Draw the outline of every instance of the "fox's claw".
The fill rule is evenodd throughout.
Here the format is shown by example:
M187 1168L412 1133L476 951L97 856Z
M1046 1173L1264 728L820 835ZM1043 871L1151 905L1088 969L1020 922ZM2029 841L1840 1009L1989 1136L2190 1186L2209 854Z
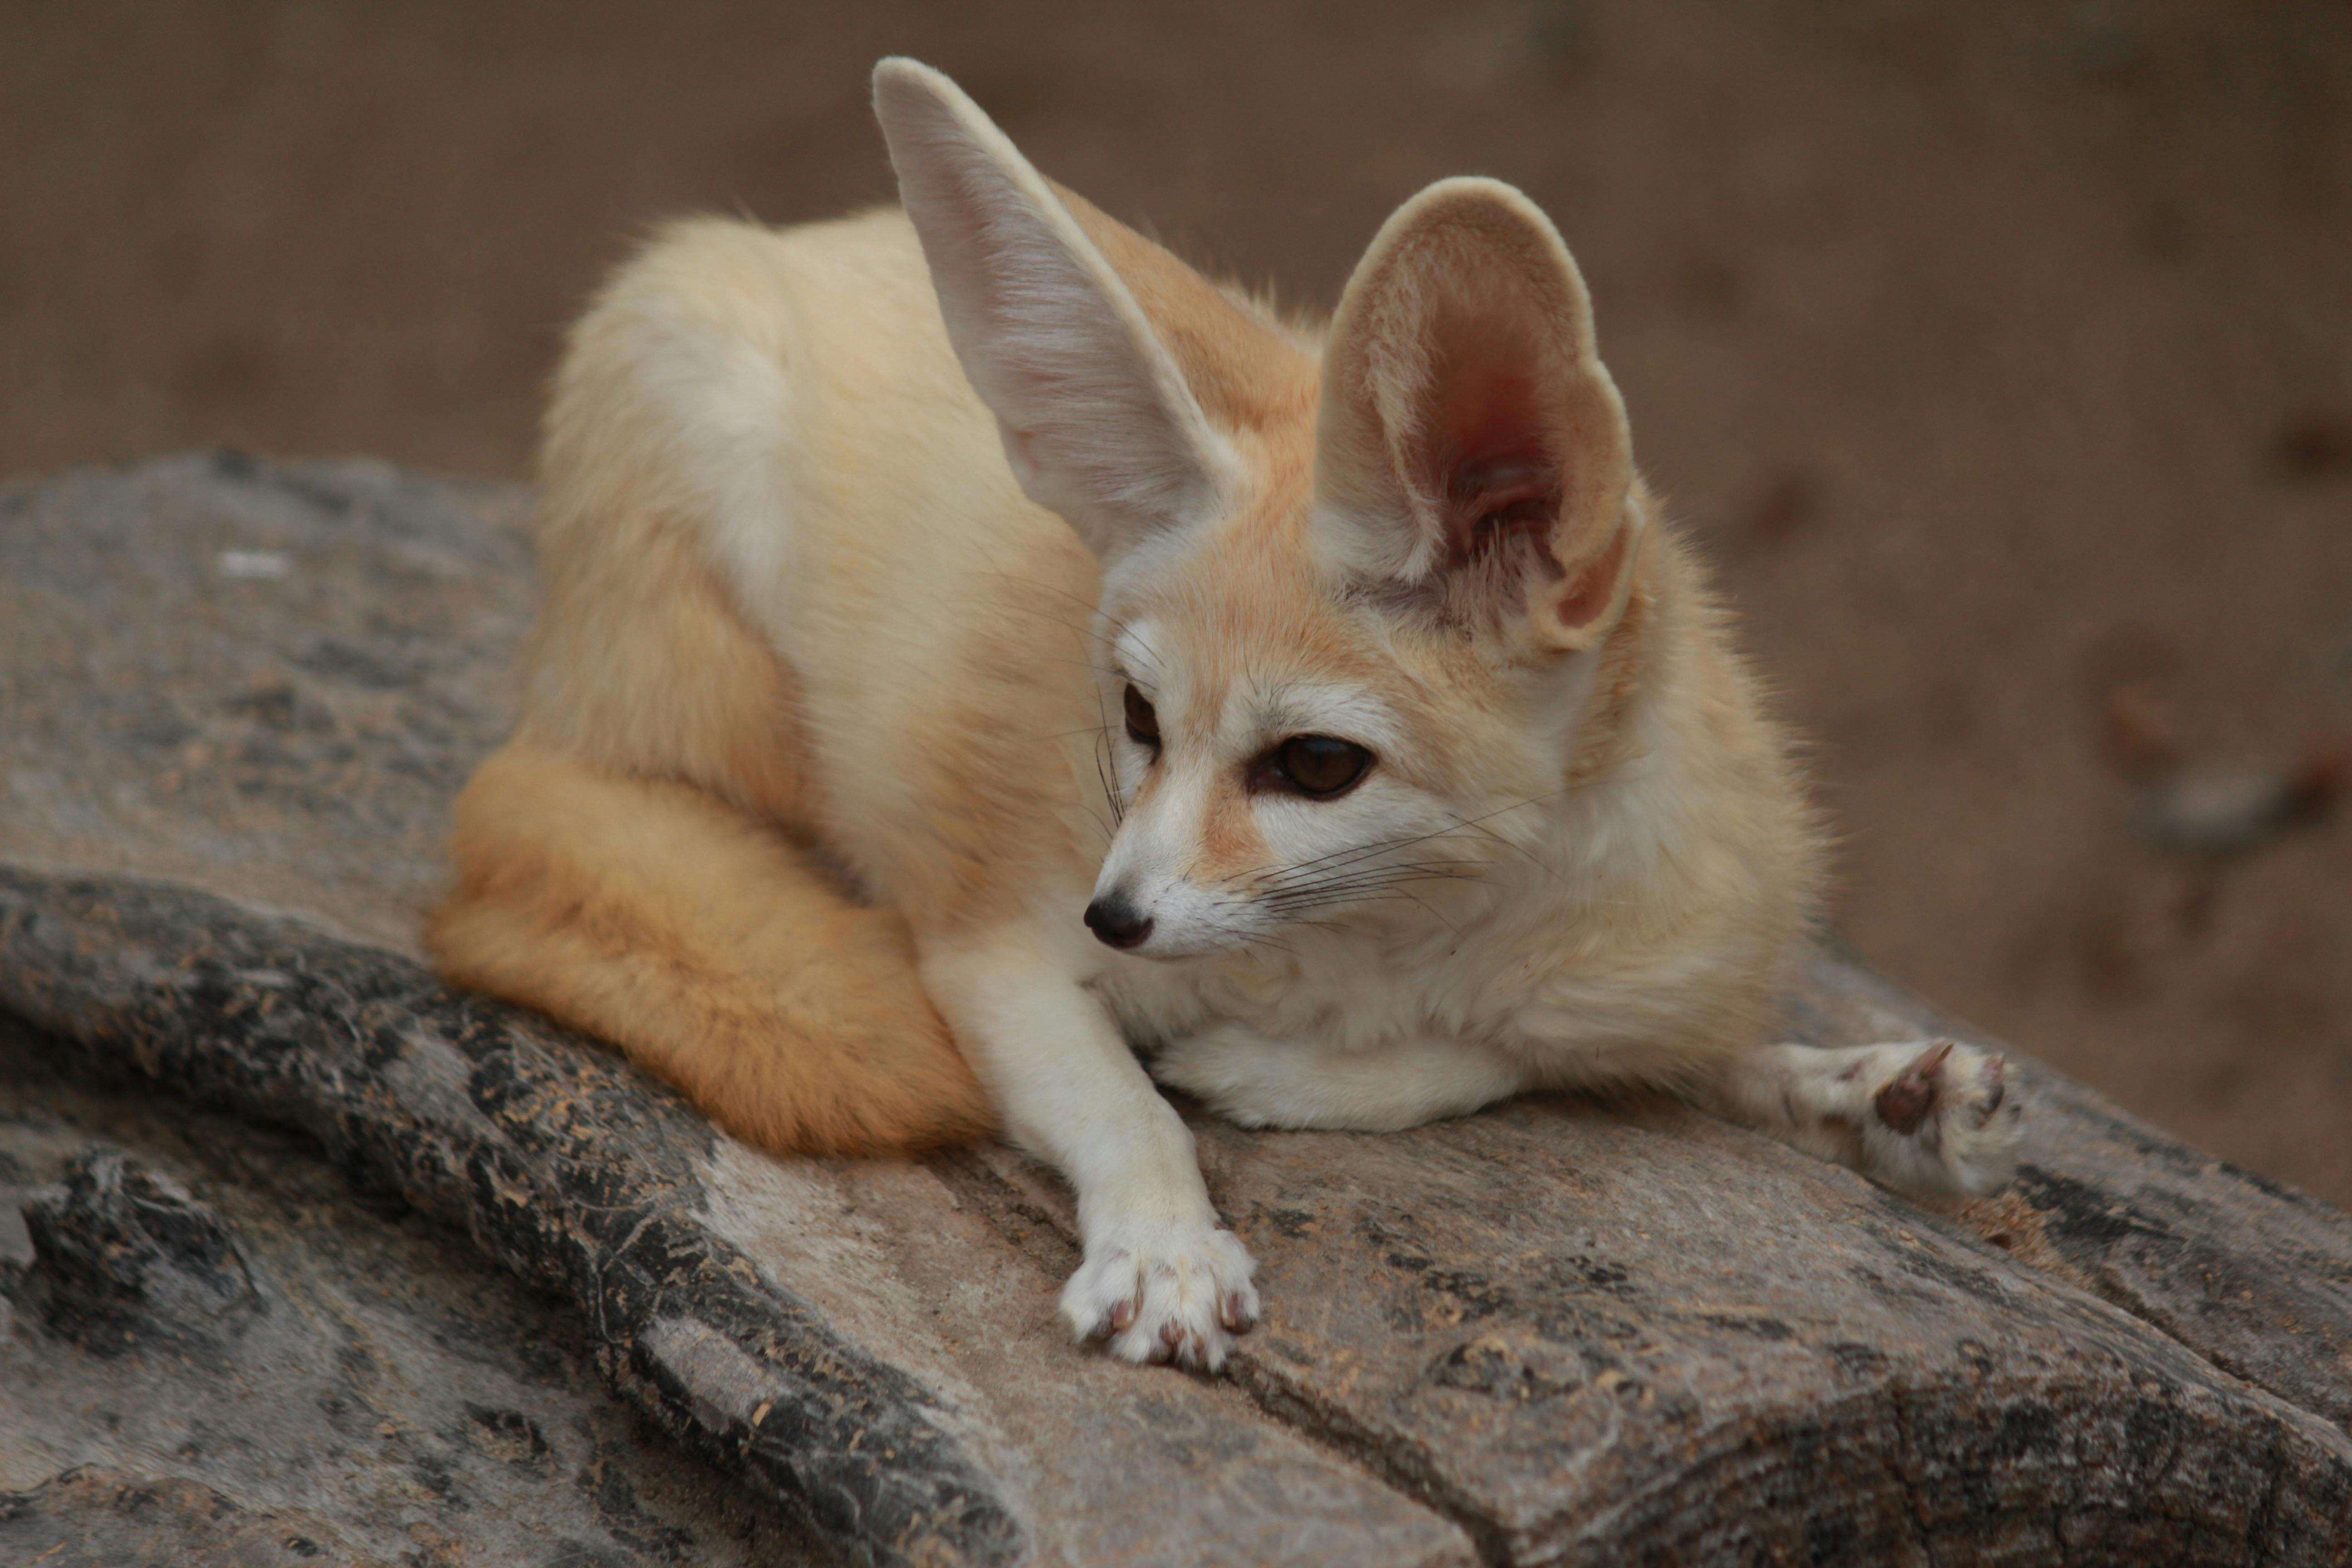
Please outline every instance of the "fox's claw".
M1940 1042L1912 1062L1874 1097L1874 1108L1881 1123L1899 1134L1912 1135L1936 1105L1939 1069L1954 1047L1951 1042Z
M2008 1092L2006 1058L1948 1041L1937 1041L1913 1055L1870 1097L1871 1115L1863 1131L1868 1173L1907 1190L1971 1196L1990 1191L2008 1179L2021 1130L2021 1106Z
M1133 1363L1167 1363L1214 1372L1222 1367L1235 1336L1247 1332L1258 1318L1258 1300L1250 1280L1255 1264L1231 1231L1210 1226L1134 1221L1107 1226L1062 1293L1061 1311L1080 1339L1105 1341L1112 1353Z

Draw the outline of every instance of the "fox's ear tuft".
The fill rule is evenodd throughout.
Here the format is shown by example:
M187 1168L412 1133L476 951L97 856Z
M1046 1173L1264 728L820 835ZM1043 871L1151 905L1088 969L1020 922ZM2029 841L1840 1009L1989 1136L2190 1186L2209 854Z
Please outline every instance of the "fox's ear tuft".
M1552 224L1524 195L1492 179L1454 179L1429 187L1403 205L1382 228L1344 291L1326 353L1317 464L1318 548L1339 572L1430 589L1456 614L1517 620L1542 647L1570 651L1598 643L1622 610L1633 571L1631 437L1621 399L1596 353L1586 287Z
M1227 494L1234 459L1126 286L1046 182L968 97L941 73L911 60L891 57L875 68L875 106L899 182L903 204L922 244L954 352L971 383L996 416L1011 466L1027 495L1071 522L1099 556L1111 557L1153 531L1209 514Z

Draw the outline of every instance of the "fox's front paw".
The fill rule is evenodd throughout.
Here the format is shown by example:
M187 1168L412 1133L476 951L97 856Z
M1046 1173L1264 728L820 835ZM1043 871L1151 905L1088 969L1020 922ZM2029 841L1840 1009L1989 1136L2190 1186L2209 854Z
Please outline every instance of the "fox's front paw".
M1208 1226L1125 1219L1107 1225L1087 1248L1085 1261L1062 1291L1060 1310L1080 1339L1107 1341L1110 1352L1135 1363L1169 1362L1214 1372L1222 1367L1234 1337L1248 1331L1258 1318L1258 1300L1251 1280L1255 1263L1231 1231Z
M1942 1195L1972 1196L1990 1193L2009 1181L2021 1132L2021 1101L2006 1080L2006 1058L1948 1041L1937 1041L1906 1056L1891 1052L1880 1058L1882 1081L1874 1085L1863 1131L1869 1174L1901 1189Z

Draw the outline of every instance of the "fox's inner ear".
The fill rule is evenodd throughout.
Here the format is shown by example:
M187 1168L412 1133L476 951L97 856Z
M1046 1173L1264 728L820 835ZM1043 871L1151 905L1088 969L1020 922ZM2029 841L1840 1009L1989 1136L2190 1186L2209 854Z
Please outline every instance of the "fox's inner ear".
M996 416L1012 467L1027 495L1071 521L1098 555L1113 556L1150 531L1208 514L1230 489L1234 458L1125 284L1044 179L951 80L909 59L886 58L875 71L875 101L908 212L922 244L952 345L969 380Z
M1550 221L1517 190L1488 179L1454 179L1433 185L1407 203L1386 224L1344 291L1326 353L1317 466L1318 547L1340 572L1431 588L1457 614L1521 616L1539 645L1564 650L1592 646L1616 620L1632 578L1631 441L1622 402L1594 349L1588 293Z

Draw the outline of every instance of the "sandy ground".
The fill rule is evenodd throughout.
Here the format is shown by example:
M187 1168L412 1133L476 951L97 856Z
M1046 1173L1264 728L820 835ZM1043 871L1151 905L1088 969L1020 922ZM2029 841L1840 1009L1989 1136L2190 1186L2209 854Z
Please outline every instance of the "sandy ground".
M2177 755L2192 770L2290 766L2352 736L2352 11L2339 0L2072 4L1679 0L1108 4L568 5L411 0L397 4L0 3L0 475L216 442L283 454L363 451L450 471L520 477L562 323L650 218L705 207L791 221L887 197L891 184L863 100L876 55L913 52L954 72L1048 171L1212 265L1325 305L1386 210L1428 178L1475 170L1517 181L1555 215L1587 270L1645 467L1711 550L1792 715L1815 739L1820 790L1845 835L1836 921L1864 954L1953 1007L2226 1158L2352 1203L2352 830L2338 815L2241 852L2181 853L2136 827L2135 794Z

